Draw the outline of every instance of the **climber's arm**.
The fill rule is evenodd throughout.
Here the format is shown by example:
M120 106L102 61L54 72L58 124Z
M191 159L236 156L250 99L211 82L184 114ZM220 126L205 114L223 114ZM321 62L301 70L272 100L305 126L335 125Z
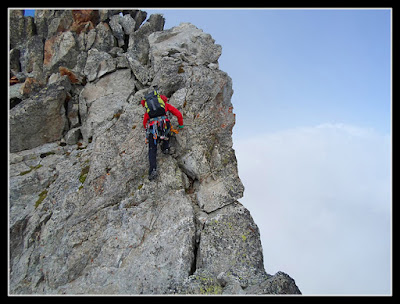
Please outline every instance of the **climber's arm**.
M144 114L143 121L143 125L145 129L147 124L147 123L149 119L149 116L147 112Z
M183 118L181 112L177 109L171 105L166 103L166 110L171 112L174 116L176 116L178 120L178 124L181 126L183 126Z
M164 95L160 95L161 99L166 103L168 102L168 98Z

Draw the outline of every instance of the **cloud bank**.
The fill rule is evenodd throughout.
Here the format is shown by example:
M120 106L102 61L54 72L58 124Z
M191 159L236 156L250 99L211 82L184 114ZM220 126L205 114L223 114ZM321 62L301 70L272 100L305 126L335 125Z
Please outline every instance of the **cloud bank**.
M234 146L238 160L239 174L245 187L244 197L241 201L251 212L260 229L264 255L264 262L267 272L273 274L279 270L289 273L295 280L303 294L391 294L391 144L389 135L383 136L371 130L343 124L324 124L314 127L305 127L267 134L259 134L251 138L234 140Z

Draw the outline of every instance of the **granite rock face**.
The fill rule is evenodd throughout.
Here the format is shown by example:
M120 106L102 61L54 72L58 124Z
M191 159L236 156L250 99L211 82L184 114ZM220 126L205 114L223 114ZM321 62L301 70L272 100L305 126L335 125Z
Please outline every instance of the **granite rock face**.
M287 274L270 275L265 271L259 231L248 210L238 201L243 195L244 188L237 173L237 161L232 145L232 129L236 121L231 98L233 92L231 78L217 66L222 49L209 35L188 22L164 31L164 18L160 15L152 15L145 21L147 13L135 10L37 10L34 18L26 18L21 11L11 11L10 77L18 90L29 79L35 79L37 86L20 94L14 88L10 96L9 213L9 294L301 294L295 283ZM183 115L185 128L170 138L172 150L171 155L158 154L158 178L154 181L148 181L148 147L144 142L145 133L142 123L144 109L140 102L150 86L156 86ZM173 115L171 122L176 128L177 120ZM29 40L21 39L29 32Z

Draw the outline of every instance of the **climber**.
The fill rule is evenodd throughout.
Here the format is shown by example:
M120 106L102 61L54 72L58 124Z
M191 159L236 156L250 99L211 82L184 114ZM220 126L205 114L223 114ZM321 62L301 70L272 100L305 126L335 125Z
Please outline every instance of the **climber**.
M169 141L171 125L170 121L166 115L168 111L177 117L179 126L179 128L183 128L183 118L181 112L171 105L167 103L167 97L158 93L156 88L152 88L141 102L142 106L146 108L143 120L143 125L146 130L146 141L149 145L149 180L154 180L157 176L157 164L156 160L157 148L157 142L162 141L161 151L165 154L169 154L170 152Z

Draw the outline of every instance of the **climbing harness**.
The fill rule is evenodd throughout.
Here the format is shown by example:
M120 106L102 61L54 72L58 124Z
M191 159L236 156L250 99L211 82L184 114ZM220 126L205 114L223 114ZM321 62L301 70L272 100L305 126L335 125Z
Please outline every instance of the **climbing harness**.
M146 130L146 137L145 142L147 145L149 136L151 133L153 138L155 146L157 144L157 140L158 138L162 140L168 140L169 138L170 131L171 127L170 121L167 116L158 116L160 117L150 118L150 119L147 125Z

